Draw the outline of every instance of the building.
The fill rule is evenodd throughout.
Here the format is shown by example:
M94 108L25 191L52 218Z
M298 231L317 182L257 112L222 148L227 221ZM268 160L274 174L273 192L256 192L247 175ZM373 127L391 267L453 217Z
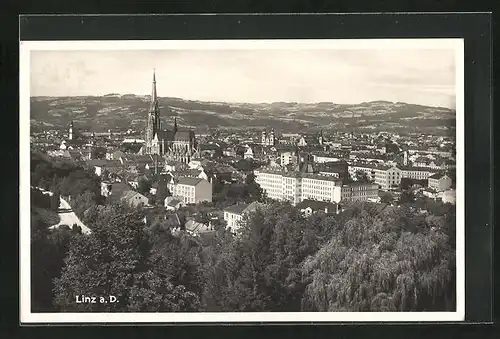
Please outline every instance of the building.
M182 203L180 199L173 197L166 197L164 201L164 205L167 211L175 211L179 209L181 207Z
M211 233L214 232L213 226L198 222L193 219L191 219L185 222L185 229L187 233L193 236L198 236L201 234Z
M305 199L295 206L307 217L315 213L320 211L326 213L332 213L339 214L339 205L335 203L325 202Z
M261 145L266 146L274 146L279 143L278 138L276 137L274 129L271 129L270 133L268 133L264 130L262 133L261 140Z
M427 168L425 168L402 166L374 165L362 164L349 165L349 173L351 177L356 177L356 172L360 171L366 174L368 179L373 181L379 185L381 189L388 190L399 186L402 178L407 178L417 180L426 180L435 173L435 172Z
M164 157L169 160L175 160L188 164L192 158L199 156L198 147L195 136L194 131L190 130L180 130L177 125L177 121L174 117L174 124L171 130L162 130L156 86L155 73L153 73L153 85L150 105L148 113L145 135L145 142L140 151L141 154L157 154Z
M211 203L212 199L212 184L206 180L200 178L182 177L173 179L168 185L168 188L174 197L178 198L180 200L185 204L194 204L206 201Z
M374 202L378 201L378 184L374 183L354 182L342 186L340 190L340 196L336 196L334 201L338 202L343 201L370 201ZM335 194L339 194L339 190L338 189Z
M313 155L314 158L314 162L319 163L335 162L341 160L337 157L335 157L324 155Z
M447 191L440 192L438 196L441 198L444 203L456 204L456 191L454 190L445 190Z
M323 136L323 132L321 131L320 133L311 135L303 135L298 139L297 146L301 147L308 146L321 146L324 144L325 140Z
M396 187L400 185L403 174L401 170L397 166L375 165L350 165L348 170L350 176L354 178L357 172L365 173L368 179L379 185L381 189L388 190L392 188Z
M342 181L339 179L332 176L312 174L302 175L301 190L301 201L307 199L319 201L338 202L342 199L340 199L339 189L342 185Z
M244 216L266 205L258 202L253 202L250 204L246 204L242 203L231 206L224 209L224 219L226 222L226 228L233 232L237 230L241 227L241 221L243 220Z
M149 206L149 199L143 195L137 192L130 190L124 192L123 193L120 198L121 201L133 207L143 206L144 207Z
M244 159L253 159L254 157L254 153L252 148L251 147L247 145L246 148L246 149L244 153Z
M72 120L69 127L68 134L68 138L69 140L73 140L74 136L74 124L73 120Z
M378 185L373 183L353 183L343 184L343 181L335 176L310 173L306 171L294 171L288 172L267 168L254 171L256 177L256 181L266 193L269 198L288 201L294 205L296 205L304 200L311 200L337 203L341 201L355 201L376 200L378 197Z
M448 176L449 175L436 173L428 178L428 187L440 192L445 191L451 188L452 184L452 179Z
M401 169L402 173L402 177L411 179L420 180L427 180L428 178L436 173L436 171L429 168L414 167L403 166L398 167Z
M118 160L95 159L91 159L93 160L88 160L86 161L86 165L92 168L97 176L103 176L105 172L110 173L118 173L123 168L122 163Z
M124 192L131 190L131 188L128 184L120 182L116 182L114 183L106 181L102 181L104 182L101 182L101 195L111 200L118 200L123 196Z
M282 166L286 166L297 162L297 157L296 152L289 151L285 151L280 153L280 165Z
M329 175L334 176L344 181L347 181L349 177L349 173L348 166L347 162L343 161L333 161L331 162L327 162L316 164L316 170L320 173L318 174Z

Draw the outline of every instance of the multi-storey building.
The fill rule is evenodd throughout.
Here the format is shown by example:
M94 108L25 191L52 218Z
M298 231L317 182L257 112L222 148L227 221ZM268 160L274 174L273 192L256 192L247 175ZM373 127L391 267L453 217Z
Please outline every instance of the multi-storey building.
M295 205L306 199L320 201L334 202L377 199L378 195L378 185L371 183L353 183L343 184L342 180L333 176L298 172L299 171L285 172L267 168L255 170L256 181L267 194L271 198L278 200L286 200Z
M340 201L340 197L335 198L335 193L338 192L338 187L342 185L342 181L332 176L326 175L308 174L303 176L302 181L302 189L301 200L308 199L320 201L333 201L337 202Z
M371 180L380 186L381 189L387 190L399 186L402 178L406 178L418 180L426 180L436 172L428 168L423 168L403 166L369 165L358 165L349 165L349 173L353 178L356 174L356 172L360 171L366 174L369 180Z
M274 199L281 200L283 193L283 171L269 168L270 169L260 170L253 171L256 177L256 181L266 192L268 197Z
M173 196L178 198L185 204L194 204L199 203L204 201L211 202L212 200L212 184L206 180L201 178L181 177L175 179L173 178L167 186Z
M280 162L281 166L287 166L287 165L295 163L297 161L297 157L296 152L288 151L284 152L283 151L280 155Z
M381 186L381 188L386 190L394 187L399 185L401 181L402 176L402 172L399 168L395 166L373 165L349 165L349 173L353 178L358 171L362 172L366 174L368 179Z
M249 204L243 204L243 203L231 206L224 209L224 219L226 222L226 228L234 232L238 230L241 226L241 223L245 215L255 211L259 208L266 206L258 202L253 202Z
M428 178L428 184L429 188L435 189L437 191L444 191L452 187L452 179L448 176L449 175L436 173Z
M428 178L436 173L436 170L433 170L429 168L411 167L405 166L401 166L400 168L402 172L402 176L403 178L407 178L419 180L427 180Z
M336 191L335 201L361 201L378 200L378 184L374 183L355 182L350 184L342 185L340 192L340 199L338 196L339 190Z

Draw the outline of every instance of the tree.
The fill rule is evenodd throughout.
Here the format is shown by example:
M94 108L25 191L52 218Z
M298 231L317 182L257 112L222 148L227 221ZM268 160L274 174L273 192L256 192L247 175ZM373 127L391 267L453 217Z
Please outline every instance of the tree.
M92 208L97 208L97 206L95 194L89 191L83 193L72 197L71 203L73 210L78 217L83 221L91 220L88 217L88 212L86 216L86 211Z
M158 251L154 251L155 239L150 239L152 235L145 229L142 210L130 208L120 203L114 203L101 209L90 235L78 237L73 241L60 278L55 278L55 304L63 311L79 312L84 311L110 312L139 311L152 311L165 312L198 310L199 301L195 293L179 283L191 281L190 275L180 273L176 275L165 265L157 265L158 260L174 260L181 265L187 262L178 257L172 259ZM75 296L93 296L117 296L118 302L113 303L76 303Z
M366 172L359 170L358 169L355 173L355 175L356 181L363 182L368 182L370 181Z
M391 193L387 192L385 192L381 195L380 200L381 203L391 204L394 200Z
M420 225L421 221L414 221L416 216L400 210L388 212L382 216L378 216L363 209L359 215L348 221L338 229L318 252L304 261L302 265L302 273L308 285L303 300L303 311L443 311L453 309L455 304L455 254L449 245L448 238L445 232L430 229L429 225ZM407 224L413 220L413 225Z
M152 186L152 182L144 178L141 178L138 183L138 186L137 191L142 194L144 195L149 193Z
M129 296L129 292L133 282L135 272L139 272L146 259L147 248L145 243L142 229L143 225L139 211L129 210L122 205L116 204L107 207L99 214L92 233L87 236L78 238L73 242L60 278L55 280L56 294L55 303L64 311L114 311L126 309ZM112 304L91 304L75 303L76 295L92 295L105 296L114 295L119 298L119 302Z
M163 176L159 176L157 183L158 183L158 187L156 193L156 201L157 205L159 205L163 206L164 204L165 199L171 195L170 191L169 191L166 178Z
M209 225L211 221L211 219L207 212L203 211L200 211L197 215L195 219L196 221L206 225Z
M275 203L270 206L252 213L245 218L237 237L231 237L223 230L217 231L213 252L209 254L205 267L207 285L205 290L204 299L211 308L218 311L300 311L301 299L305 285L301 280L300 263L309 255L314 253L320 241L322 230L331 228L321 224L325 218L315 220L312 224L303 218L300 212L288 203Z
M53 295L53 279L60 276L64 258L67 254L72 235L69 228L61 227L51 230L48 229L48 225L44 223L38 218L36 214L32 214L31 221L31 296L32 312L53 312L57 309L52 305Z
M245 183L247 196L245 197L246 202L259 201L261 201L263 197L263 191L259 184L258 185L255 181L255 176L253 173L249 173L246 177Z
M249 172L253 170L254 168L253 164L251 160L243 159L241 159L234 164L234 167L238 170L244 172Z
M414 193L412 190L408 190L402 192L399 198L399 204L403 204L412 203L416 201Z
M31 201L31 207L37 207L45 209L50 209L52 204L52 200L50 196L42 193L40 190L33 188L32 187L30 195Z
M50 208L54 211L58 211L60 203L60 195L57 183L57 179L54 175L52 182L51 189L52 194L50 198Z

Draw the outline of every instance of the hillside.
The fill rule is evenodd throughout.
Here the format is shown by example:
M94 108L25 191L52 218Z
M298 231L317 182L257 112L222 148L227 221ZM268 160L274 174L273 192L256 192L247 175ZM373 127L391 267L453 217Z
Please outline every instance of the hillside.
M177 116L179 125L192 127L198 130L217 127L224 128L253 128L274 127L280 130L291 132L301 131L305 128L320 129L350 130L351 128L373 130L397 130L431 132L453 132L455 124L455 111L447 108L432 107L396 102L381 101L365 102L354 105L343 105L330 102L308 103L285 102L265 103L233 103L192 101L179 98L159 98L162 119L164 124L173 122L169 117ZM149 104L149 96L109 94L101 97L92 96L78 97L31 97L31 128L64 128L72 119L79 126L97 131L104 131L110 128L126 128L143 129Z

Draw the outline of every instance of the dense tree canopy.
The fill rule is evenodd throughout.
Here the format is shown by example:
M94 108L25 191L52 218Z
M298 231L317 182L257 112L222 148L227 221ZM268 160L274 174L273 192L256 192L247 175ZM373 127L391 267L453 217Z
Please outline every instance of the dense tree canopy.
M446 230L436 228L430 223L426 223L424 219L416 218L407 211L393 210L382 215L375 215L363 210L359 216L340 226L329 241L313 256L307 259L302 266L302 273L310 279L303 301L304 310L325 311L429 311L448 310L454 308L455 258L454 250L450 245Z
M141 178L138 182L138 184L137 191L142 194L144 195L149 194L150 190L152 186L152 182L150 180L143 178Z
M205 297L210 307L220 311L404 311L449 310L454 308L455 255L446 224L454 221L436 220L425 215L418 215L410 208L390 209L380 214L373 204L351 204L344 215L327 215L317 212L307 220L290 205L276 203L263 210L259 210L249 217L236 237L226 236L219 239L219 244L213 247L205 265L207 277Z
M142 210L134 210L120 204L111 204L102 209L92 227L92 232L89 236L76 238L72 243L60 278L55 280L56 297L54 303L64 311L100 311L104 312L121 311L190 311L197 310L199 306L198 296L181 283L192 283L192 279L180 267L178 276L174 275L172 270L157 261L155 242L150 240L143 221L144 216ZM75 298L82 295L115 296L118 301L114 303L76 303ZM162 258L169 258L175 253L170 251ZM175 264L180 265L184 264L186 260L176 260Z

